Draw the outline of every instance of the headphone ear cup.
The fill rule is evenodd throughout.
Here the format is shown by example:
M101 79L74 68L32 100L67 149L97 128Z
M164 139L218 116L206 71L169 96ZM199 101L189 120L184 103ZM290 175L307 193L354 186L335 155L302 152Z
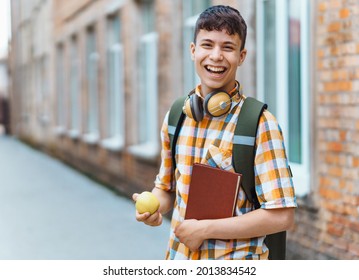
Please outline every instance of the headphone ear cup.
M187 98L186 98L183 109L183 111L185 114L187 116L192 119L193 119L193 117L191 107L190 96Z
M202 101L198 95L196 94L192 94L190 97L190 105L192 116L192 117L196 122L200 122L203 118L204 117L204 113Z
M185 101L183 109L184 113L190 118L198 122L202 120L204 116L203 106L200 98L197 94L193 94L189 96Z
M227 92L221 91L215 91L207 95L204 101L204 111L209 115L213 117L217 117L221 116L225 114L230 110L231 104L231 97Z

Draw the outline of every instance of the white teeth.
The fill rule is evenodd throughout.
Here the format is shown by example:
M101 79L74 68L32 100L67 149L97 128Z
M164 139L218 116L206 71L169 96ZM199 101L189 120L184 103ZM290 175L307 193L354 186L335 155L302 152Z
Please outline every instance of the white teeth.
M225 71L225 68L223 67L207 66L207 69L213 72L221 72Z

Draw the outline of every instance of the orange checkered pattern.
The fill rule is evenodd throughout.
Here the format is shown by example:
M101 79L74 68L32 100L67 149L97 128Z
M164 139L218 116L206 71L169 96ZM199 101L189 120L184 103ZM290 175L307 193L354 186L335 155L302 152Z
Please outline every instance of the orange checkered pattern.
M168 113L166 116L161 130L162 150L161 154L162 162L160 169L155 181L155 186L166 191L176 192L176 197L171 225L170 236L166 259L266 259L269 251L264 243L264 237L254 238L246 240L205 240L198 251L192 252L176 238L173 232L177 225L184 220L193 164L201 163L235 172L232 160L232 142L236 124L245 96L238 93L233 99L230 112L222 117L213 118L206 116L198 123L187 117L182 126L176 147L176 159L177 167L174 175L172 168L172 161L168 131ZM297 206L292 180L290 176L281 130L275 118L269 111L265 110L260 120L256 140L255 173L256 191L262 208L268 209ZM240 189L236 210L236 215L242 215L254 210L253 205L246 199L244 191Z

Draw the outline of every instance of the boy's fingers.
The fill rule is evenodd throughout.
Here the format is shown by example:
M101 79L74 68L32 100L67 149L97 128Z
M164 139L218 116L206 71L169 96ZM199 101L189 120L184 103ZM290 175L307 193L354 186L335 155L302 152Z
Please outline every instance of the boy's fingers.
M139 221L143 222L149 218L151 216L149 212L148 212L141 214L137 211L136 212L136 220Z
M145 222L150 225L155 226L160 225L162 222L162 216L158 211L154 213L155 214L150 215L148 219L147 218Z

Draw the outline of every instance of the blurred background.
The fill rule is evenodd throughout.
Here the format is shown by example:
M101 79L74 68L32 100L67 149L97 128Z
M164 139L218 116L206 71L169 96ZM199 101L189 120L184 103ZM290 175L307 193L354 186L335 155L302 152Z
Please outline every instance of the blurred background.
M237 73L237 78L243 86L245 95L255 97L267 103L282 127L299 203L295 226L288 234L288 257L292 259L359 259L359 39L357 32L359 25L359 2L341 0L92 0L0 0L0 44L0 128L4 137L11 137L61 161L128 198L133 192L151 189L159 167L160 157L159 131L165 114L175 98L189 92L198 82L189 54L189 45L192 40L194 25L199 13L210 5L221 4L230 5L240 10L248 26L246 46L248 53L246 60Z

